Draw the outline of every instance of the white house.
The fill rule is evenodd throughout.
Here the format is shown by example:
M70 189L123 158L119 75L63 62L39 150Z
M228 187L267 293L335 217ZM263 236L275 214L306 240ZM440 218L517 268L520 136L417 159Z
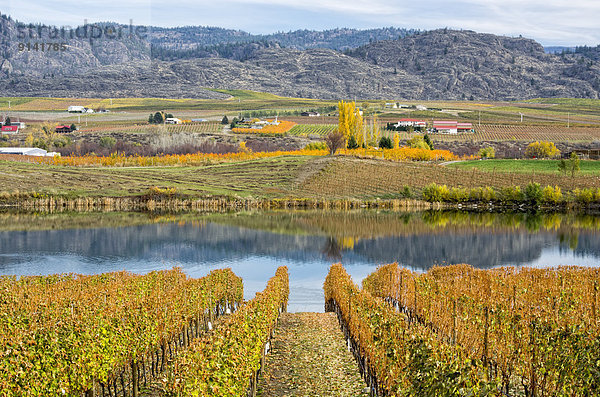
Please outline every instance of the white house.
M60 154L55 152L47 152L46 150L38 148L18 147L4 147L0 149L0 154L24 155L31 156L49 157L60 156Z
M385 108L391 108L396 109L398 108L397 103L385 103Z
M395 127L406 127L411 126L417 128L426 128L427 126L427 122L423 120L413 119L408 119L404 118L406 119L400 119L400 120L396 125L395 123Z
M180 119L176 118L166 118L165 120L165 124L180 124L183 122Z
M86 113L86 107L82 106L79 106L73 105L68 107L67 111L73 113Z
M427 107L426 107L422 105L416 105L416 110L422 111L427 110Z

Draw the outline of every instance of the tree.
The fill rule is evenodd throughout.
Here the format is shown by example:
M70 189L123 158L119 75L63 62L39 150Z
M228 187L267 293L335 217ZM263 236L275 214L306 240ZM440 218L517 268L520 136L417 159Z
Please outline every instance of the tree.
M73 123L70 127L71 131L76 131L77 129L76 125Z
M169 113L165 115L165 119L168 118L174 118L173 114L171 114Z
M325 138L325 142L328 148L331 155L333 155L340 149L344 146L346 140L344 134L337 130L336 130L329 133Z
M395 132L393 138L393 147L394 149L398 149L399 148L399 144L400 140L399 135L397 132Z
M153 121L156 124L162 124L164 120L163 116L161 112L157 112L154 114Z
M575 152L572 152L568 160L563 159L562 158L558 164L559 171L565 174L568 172L571 174L571 177L574 177L577 172L580 171L580 160L578 156Z
M434 150L434 147L432 142L428 134L426 133L423 138L424 141L428 146L430 150Z
M482 158L492 159L495 158L495 150L493 147L489 146L490 147L485 147L480 149L479 152L479 156Z
M8 115L5 119L4 125L6 126L10 126L11 124L11 120L9 116Z
M428 144L427 144L422 136L418 135L417 135L407 141L407 145L412 148L417 148L427 150L431 149L430 148Z
M379 147L383 149L392 149L393 146L392 141L389 137L382 137L379 142Z
M229 124L229 121L227 116L225 115L224 115L221 121L221 124L225 125Z
M359 145L356 140L354 136L355 135L350 135L350 136L347 142L347 148L350 149L355 149L359 148Z
M154 124L154 118L153 114L150 114L148 119L148 123L152 124L153 122Z
M537 141L528 145L528 146L525 152L525 156L531 158L551 158L556 157L561 154L553 142L545 141Z

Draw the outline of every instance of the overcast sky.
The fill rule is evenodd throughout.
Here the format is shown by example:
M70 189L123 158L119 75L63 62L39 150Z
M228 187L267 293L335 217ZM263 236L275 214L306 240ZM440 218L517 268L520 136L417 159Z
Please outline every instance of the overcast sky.
M522 35L536 40L545 45L600 45L600 0L356 0L172 0L168 1L122 0L0 0L0 11L24 22L40 22L61 26L81 25L85 19L89 22L109 21L128 23L131 18L134 23L168 27L190 25L204 25L243 30L252 33L268 33L301 29L328 29L337 27L368 28L391 26L426 30L445 27L514 36Z

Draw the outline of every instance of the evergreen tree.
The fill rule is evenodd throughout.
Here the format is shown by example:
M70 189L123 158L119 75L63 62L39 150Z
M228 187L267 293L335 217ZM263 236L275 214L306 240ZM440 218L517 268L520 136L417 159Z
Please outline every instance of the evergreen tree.
M11 125L11 121L10 117L7 116L4 123L5 126L9 126Z
M350 135L350 137L348 139L347 148L350 149L357 149L359 146L354 136L355 135Z
M432 142L428 134L426 133L423 138L426 144L429 146L430 150L434 150L434 147Z
M225 125L229 124L229 121L226 115L224 115L222 119L221 124Z
M154 115L153 120L155 124L162 124L164 120L161 112L156 112Z
M154 122L154 116L151 114L150 114L148 119L148 123L153 124Z
M393 145L392 140L388 137L382 137L379 142L379 147L383 149L392 149L393 147Z
M73 123L70 127L71 131L76 131L77 129L76 125Z

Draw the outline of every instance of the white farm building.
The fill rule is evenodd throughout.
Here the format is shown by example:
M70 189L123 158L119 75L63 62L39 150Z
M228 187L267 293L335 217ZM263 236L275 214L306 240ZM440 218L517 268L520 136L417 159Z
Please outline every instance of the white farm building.
M0 150L0 154L21 155L32 156L49 157L60 156L60 154L55 152L47 152L45 149L26 147L2 147Z

